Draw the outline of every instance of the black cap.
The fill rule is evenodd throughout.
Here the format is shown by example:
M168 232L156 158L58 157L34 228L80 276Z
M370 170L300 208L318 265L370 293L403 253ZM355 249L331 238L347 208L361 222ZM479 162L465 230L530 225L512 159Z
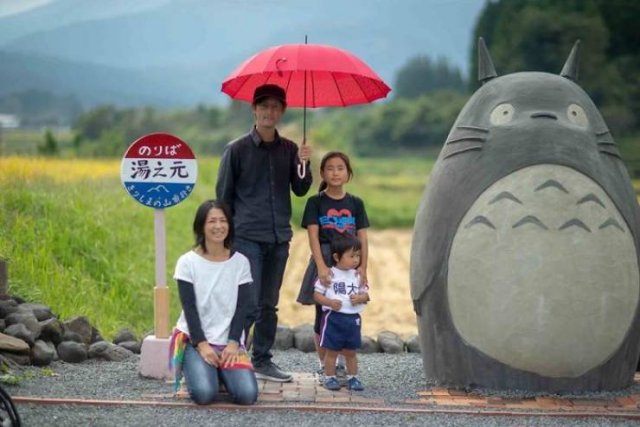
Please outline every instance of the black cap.
M286 93L284 89L277 85L271 84L266 84L256 88L254 92L253 101L254 105L269 97L277 99L279 101L286 107Z

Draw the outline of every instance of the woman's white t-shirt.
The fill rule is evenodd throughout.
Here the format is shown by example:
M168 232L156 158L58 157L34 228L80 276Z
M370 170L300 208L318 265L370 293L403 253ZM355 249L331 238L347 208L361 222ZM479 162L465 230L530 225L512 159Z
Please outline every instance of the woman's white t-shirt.
M177 262L174 276L174 280L182 280L193 284L197 309L203 331L207 340L210 344L223 345L227 344L230 325L236 309L239 285L247 284L252 282L250 266L248 259L237 251L227 260L219 262L207 260L195 252L191 251L181 256ZM189 335L188 327L184 311L182 311L175 327Z

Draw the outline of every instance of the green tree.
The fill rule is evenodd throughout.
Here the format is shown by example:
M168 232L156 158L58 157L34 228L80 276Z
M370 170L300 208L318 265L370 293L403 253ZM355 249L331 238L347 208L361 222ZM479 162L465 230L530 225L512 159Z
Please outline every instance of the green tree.
M419 55L410 59L398 72L395 79L394 92L396 98L406 98L413 99L438 90L450 89L463 92L465 88L465 84L461 76L460 72L456 67L450 66L445 58L440 58L435 64L427 55Z
M47 129L44 135L44 140L43 144L37 147L39 154L46 156L54 156L58 154L58 144L56 139L51 130Z

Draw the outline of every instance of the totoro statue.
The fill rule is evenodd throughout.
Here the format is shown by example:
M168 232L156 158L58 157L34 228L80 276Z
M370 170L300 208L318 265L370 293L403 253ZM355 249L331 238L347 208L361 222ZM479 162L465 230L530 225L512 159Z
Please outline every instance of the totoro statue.
M540 72L521 72L498 77L483 39L479 40L479 80L483 83L460 112L437 159L416 216L411 255L411 293L416 313L426 376L441 385L455 387L480 387L558 392L619 389L631 385L640 350L639 292L640 286L638 250L640 218L635 192L611 134L593 101L577 83L578 40L559 75Z

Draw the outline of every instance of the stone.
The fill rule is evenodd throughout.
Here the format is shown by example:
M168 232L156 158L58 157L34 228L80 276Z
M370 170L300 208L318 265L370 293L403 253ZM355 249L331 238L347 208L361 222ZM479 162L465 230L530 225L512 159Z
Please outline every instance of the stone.
M28 311L32 312L38 321L42 321L55 317L51 311L50 307L42 304L30 303L23 303L18 306L19 310L24 311Z
M138 341L137 337L130 330L125 328L118 331L115 335L113 339L113 343L116 344L120 344L121 342L130 341Z
M21 353L29 353L29 344L22 340L13 336L2 333L0 333L0 351L6 352Z
M5 320L7 327L9 327L15 324L23 324L31 333L34 340L40 336L41 331L41 327L38 321L33 312L22 311L18 311L7 316Z
M125 341L120 343L116 345L118 345L130 351L135 354L140 354L141 347L141 343L138 341Z
M408 352L411 353L421 353L420 341L418 336L416 335L412 335L406 342L406 347Z
M101 335L99 331L94 327L92 327L92 330L91 343L99 342L100 341L104 341L104 339Z
M294 341L294 346L299 350L305 352L312 352L316 351L314 338L315 334L312 325L308 324L305 324L297 326L293 329Z
M49 341L56 345L60 344L63 340L64 332L63 324L57 318L51 318L40 322L41 330L40 338L45 341Z
M65 330L63 336L62 341L73 341L79 343L84 344L83 338L77 333L69 330Z
M84 345L80 343L72 341L64 341L57 346L57 350L59 358L64 361L70 363L80 363L86 360L88 356L87 351Z
M18 311L18 305L14 300L10 299L8 300L0 300L0 318L5 318L10 314L14 313Z
M105 341L100 341L90 345L88 351L88 357L93 359L94 358L102 358L104 354L108 348L111 344L109 342Z
M398 334L390 331L381 331L378 336L378 342L383 352L395 354L404 352L404 343Z
M4 319L0 319L0 332L4 331L5 327L6 329L6 324Z
M34 345L31 352L31 356L32 364L38 366L45 366L50 364L54 359L55 352L55 348L44 341L40 340L37 340Z
M277 327L275 340L273 348L279 350L288 350L294 346L294 334L292 330L288 326L282 325L278 325Z
M374 338L367 336L363 336L361 340L362 344L360 349L358 349L358 352L364 354L376 353L380 351L380 347L378 343Z
M31 364L31 360L29 355L25 354L20 354L5 352L0 352L0 355L5 358L10 360L20 365L26 366Z
M119 345L111 344L104 354L105 359L111 361L119 362L127 359L133 356L134 354L133 352Z
M77 316L64 322L65 329L76 333L81 337L84 344L89 344L91 343L93 327L85 316Z
M9 326L5 329L4 333L19 339L27 343L30 347L34 345L35 341L35 338L32 332L25 325L20 323L16 323Z

